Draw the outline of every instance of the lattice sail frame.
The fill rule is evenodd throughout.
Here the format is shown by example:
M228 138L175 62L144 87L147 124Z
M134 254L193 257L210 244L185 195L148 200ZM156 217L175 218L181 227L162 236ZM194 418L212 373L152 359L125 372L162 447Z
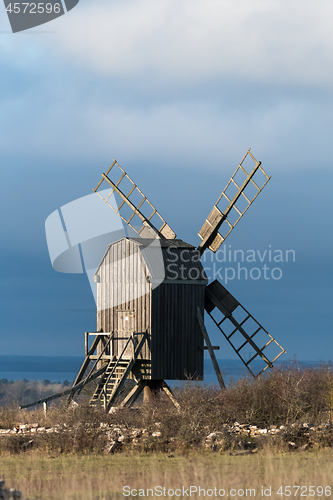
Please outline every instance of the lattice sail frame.
M261 162L256 161L249 148L236 170L230 179L226 187L217 201L198 234L202 241L198 248L201 255L208 247L211 251L216 252L256 198L271 178L266 173L261 166ZM249 174L244 167L243 164L248 155L255 163L253 170ZM259 170L264 175L265 181L262 185L258 185L253 178ZM234 178L241 172L245 175L245 180L240 187ZM255 195L249 197L244 191L250 183L254 187ZM238 216L234 222L228 221L228 216L233 209L237 212ZM237 189L236 193L231 199L227 193L232 183ZM236 205L240 198L247 203L245 209L239 209ZM218 206L222 201L227 201L227 208L222 212Z
M172 239L176 238L176 234L157 211L147 198L119 164L115 159L106 174L102 173L102 179L93 191L97 193L104 202L118 214L124 222L136 232L142 236L147 237L148 235L141 232L148 227L157 236L163 239ZM104 180L111 188L105 199L98 190L101 186ZM121 197L122 201L119 206L114 207L109 201L114 192ZM127 216L121 211L125 206L129 207L131 213ZM121 190L126 183L129 184L130 189L126 194ZM111 172L117 176L118 180L114 182L108 177ZM136 215L141 221L141 227L137 224L133 224ZM145 205L146 212L148 210L147 216L139 209ZM139 203L134 202L135 197L140 199Z
M263 373L268 367L272 368L275 361L286 351L268 332L236 299L218 280L216 280L206 287L206 292L205 309L216 325L223 334L226 339L235 351L251 374L256 377ZM250 365L259 356L265 364L265 367L257 373L254 373L254 369ZM251 346L255 353L247 362L240 352L247 346ZM270 360L264 351L272 344L278 350L274 358ZM232 337L237 333L238 332L242 339L240 344L237 348ZM256 336L264 338L264 344L261 348L256 344L254 340ZM249 322L255 325L255 331L251 333L247 331L248 327L245 322ZM216 307L221 314L222 318L220 321L212 314ZM240 322L233 316L239 312L244 316ZM227 328L233 328L227 333Z

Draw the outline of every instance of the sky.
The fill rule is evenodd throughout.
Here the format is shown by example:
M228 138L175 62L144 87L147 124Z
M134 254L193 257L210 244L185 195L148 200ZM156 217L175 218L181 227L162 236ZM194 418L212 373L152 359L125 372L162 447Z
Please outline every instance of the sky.
M225 283L228 289L277 340L287 351L284 359L327 361L333 359L332 318L332 192L333 62L332 2L301 0L158 0L80 0L77 6L63 16L37 28L12 34L4 6L0 5L0 81L1 237L0 263L1 354L36 355L84 355L84 332L96 330L96 307L86 274L61 274L52 268L45 237L45 220L53 212L73 200L90 194L115 157L181 239L198 246L198 230L249 147L272 179L225 242L227 249L259 252L294 251L289 262L265 263L281 270L274 273L281 279L245 279L244 274ZM220 344L219 358L235 358L235 354L209 321L206 322L213 344ZM205 266L237 267L237 263L212 262L205 254ZM247 263L248 272L263 265L258 258L256 263Z

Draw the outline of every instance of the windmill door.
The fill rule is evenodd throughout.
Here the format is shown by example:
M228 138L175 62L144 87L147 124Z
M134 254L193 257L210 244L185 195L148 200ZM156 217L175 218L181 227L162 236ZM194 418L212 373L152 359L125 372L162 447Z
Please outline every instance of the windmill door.
M134 354L134 348L133 343L130 339L131 335L135 332L135 311L131 310L127 310L125 311L118 311L118 342L117 357L120 357L124 349L123 357L128 358L132 358Z

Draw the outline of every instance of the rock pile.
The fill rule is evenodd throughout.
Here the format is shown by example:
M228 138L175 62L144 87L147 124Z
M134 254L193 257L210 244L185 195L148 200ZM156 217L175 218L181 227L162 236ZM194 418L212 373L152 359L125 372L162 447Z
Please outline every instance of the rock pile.
M327 423L319 425L313 425L309 423L294 423L290 425L272 426L268 428L258 428L257 426L248 424L240 424L236 422L232 425L223 424L221 431L212 432L205 438L205 447L209 448L213 451L224 451L230 448L230 444L237 442L238 447L244 451L256 452L259 442L263 444L263 438L267 438L274 442L274 437L279 437L281 441L287 444L290 450L295 449L305 450L315 446L332 446L333 440L332 426ZM236 438L239 438L238 443Z
M333 446L333 428L331 424L313 425L309 423L302 423L261 428L254 425L235 423L231 425L223 424L218 430L211 432L207 427L207 433L201 433L196 441L197 445L215 451L238 450L242 452L254 452L266 442L278 442L283 443L291 450L300 449L305 450L312 447ZM62 424L47 428L41 426L37 423L17 425L12 429L0 430L0 441L2 436L15 435L24 435L27 439L23 441L22 449L26 450L33 446L37 436L58 433L76 433L79 427L86 432L93 433L97 440L103 438L106 444L104 449L108 454L125 448L130 449L140 446L149 446L153 444L167 445L171 448L175 447L181 440L176 436L170 436L167 429L163 429L162 423L158 422L151 428L139 428L109 423L100 423L98 427L90 424L80 424L72 427Z

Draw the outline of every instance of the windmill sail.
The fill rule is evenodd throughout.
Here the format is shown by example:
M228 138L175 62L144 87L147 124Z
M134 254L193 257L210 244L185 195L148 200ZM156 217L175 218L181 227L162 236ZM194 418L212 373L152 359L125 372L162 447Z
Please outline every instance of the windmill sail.
M257 161L252 154L249 149L237 168L221 195L217 201L198 234L202 241L198 248L200 255L208 248L215 253L238 222L270 179L261 166L261 162ZM247 158L252 160L256 164L249 174L245 168L244 163Z
M159 237L163 239L173 239L177 236L171 228L153 206L116 160L115 159L106 174L102 173L102 179L94 190L103 200L109 206L137 233L144 237ZM112 188L106 192L97 192L104 181L103 188L107 184ZM120 199L119 205L114 205L112 195L117 195Z
M228 291L218 280L216 280L206 287L205 308L211 318L233 348L246 367L254 377L259 375L269 367L272 368L273 364L282 354L286 352L278 343L263 327Z

